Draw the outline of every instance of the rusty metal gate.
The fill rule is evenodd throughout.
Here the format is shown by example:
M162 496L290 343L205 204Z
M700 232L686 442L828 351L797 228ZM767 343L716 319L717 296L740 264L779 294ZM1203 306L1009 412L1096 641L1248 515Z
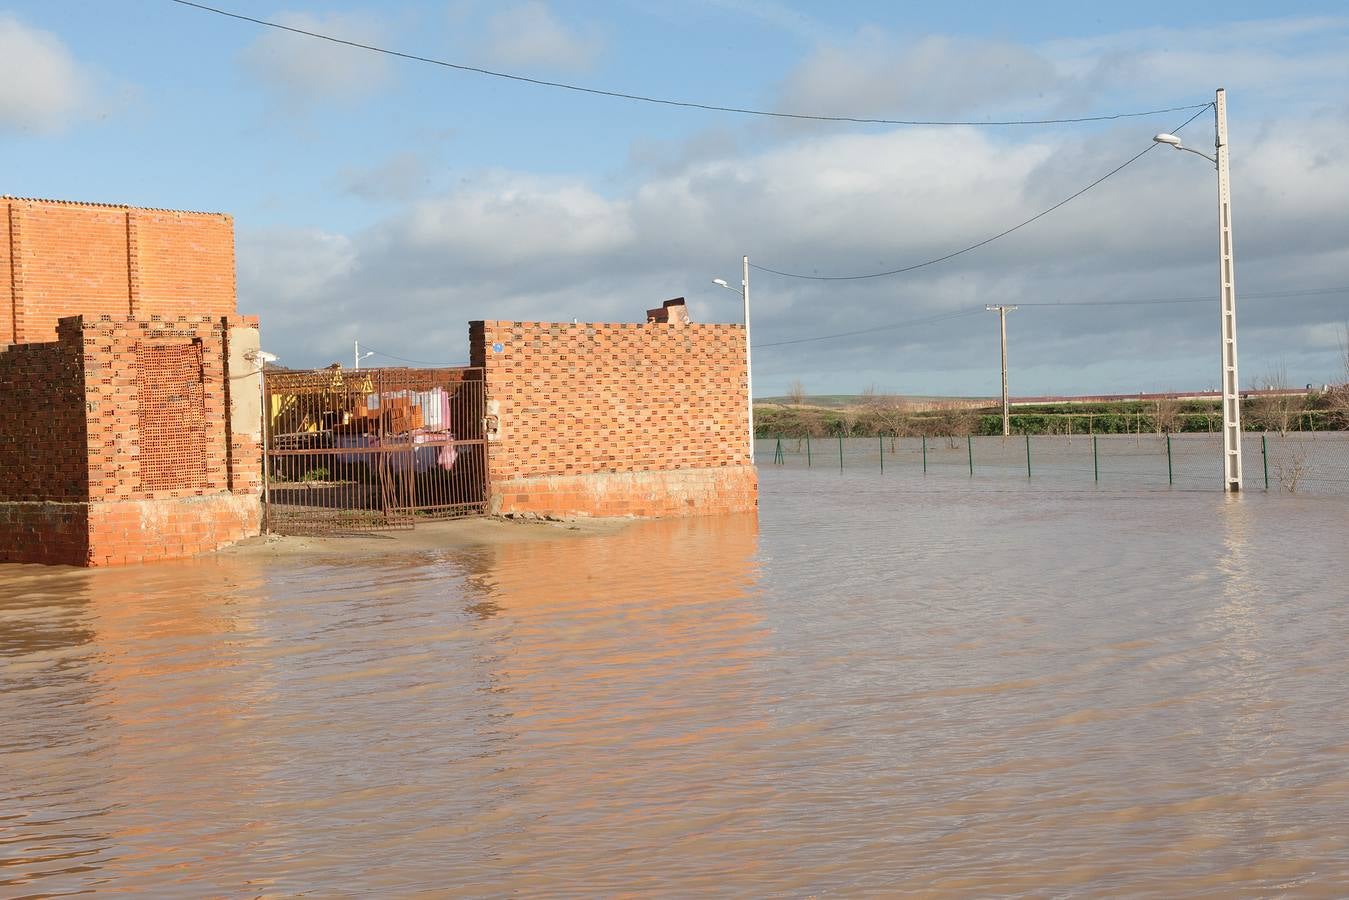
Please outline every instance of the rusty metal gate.
M419 520L481 515L486 509L488 448L484 433L485 391L481 368L429 369L385 368L350 370L334 367L319 370L266 372L264 380L264 418L265 436L264 487L266 528L289 535L409 529Z

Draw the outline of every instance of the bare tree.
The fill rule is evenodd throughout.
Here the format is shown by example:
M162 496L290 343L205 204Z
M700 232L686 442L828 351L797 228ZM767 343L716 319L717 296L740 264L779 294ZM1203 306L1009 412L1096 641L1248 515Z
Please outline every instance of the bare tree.
M1179 423L1181 405L1179 399L1171 398L1161 398L1156 401L1155 418L1156 429L1159 434L1175 432Z
M788 394L790 403L795 406L801 406L805 398L805 390L801 381L798 379L791 381Z
M906 428L908 418L902 399L898 396L878 392L874 386L870 386L863 393L862 410L873 429L879 434L890 438L892 454L896 449L896 440Z
M1280 435L1286 434L1301 405L1289 388L1285 364L1281 362L1271 368L1267 374L1256 382L1256 389L1263 392L1250 402L1252 421L1265 429L1278 431Z

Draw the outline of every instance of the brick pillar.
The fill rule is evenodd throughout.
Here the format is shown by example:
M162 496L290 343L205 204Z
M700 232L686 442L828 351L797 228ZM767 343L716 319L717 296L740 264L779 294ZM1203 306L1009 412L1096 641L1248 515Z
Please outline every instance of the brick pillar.
M141 304L140 252L139 241L139 213L135 210L127 210L126 225L128 266L128 314L133 317L137 315Z
M23 228L23 208L19 203L8 203L12 302L12 339L14 343L23 343L26 338L24 320L25 316L24 287L24 264L22 238Z

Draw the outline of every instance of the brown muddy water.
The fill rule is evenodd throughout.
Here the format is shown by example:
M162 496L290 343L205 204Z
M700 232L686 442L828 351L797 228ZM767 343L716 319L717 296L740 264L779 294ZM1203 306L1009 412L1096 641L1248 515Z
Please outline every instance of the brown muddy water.
M613 532L426 550L392 540L375 556L247 553L98 573L11 566L0 572L0 896L54 896L94 890L163 897L341 895L589 896L618 894L784 896L943 895L1342 896L1349 893L1349 502L1346 498L1077 489L764 468L761 516L637 523Z

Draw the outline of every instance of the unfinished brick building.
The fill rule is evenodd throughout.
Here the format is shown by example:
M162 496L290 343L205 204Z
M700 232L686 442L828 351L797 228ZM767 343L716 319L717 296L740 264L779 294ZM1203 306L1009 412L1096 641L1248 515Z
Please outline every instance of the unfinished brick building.
M685 516L750 511L757 509L757 481L747 429L747 385L745 329L737 324L689 324L681 302L656 310L646 323L613 324L482 321L470 323L470 364L482 368L489 419L489 511L495 514L530 513L563 516Z
M102 566L186 556L259 533L260 397L257 319L236 315L233 221L224 215L2 197L0 201L0 561Z

